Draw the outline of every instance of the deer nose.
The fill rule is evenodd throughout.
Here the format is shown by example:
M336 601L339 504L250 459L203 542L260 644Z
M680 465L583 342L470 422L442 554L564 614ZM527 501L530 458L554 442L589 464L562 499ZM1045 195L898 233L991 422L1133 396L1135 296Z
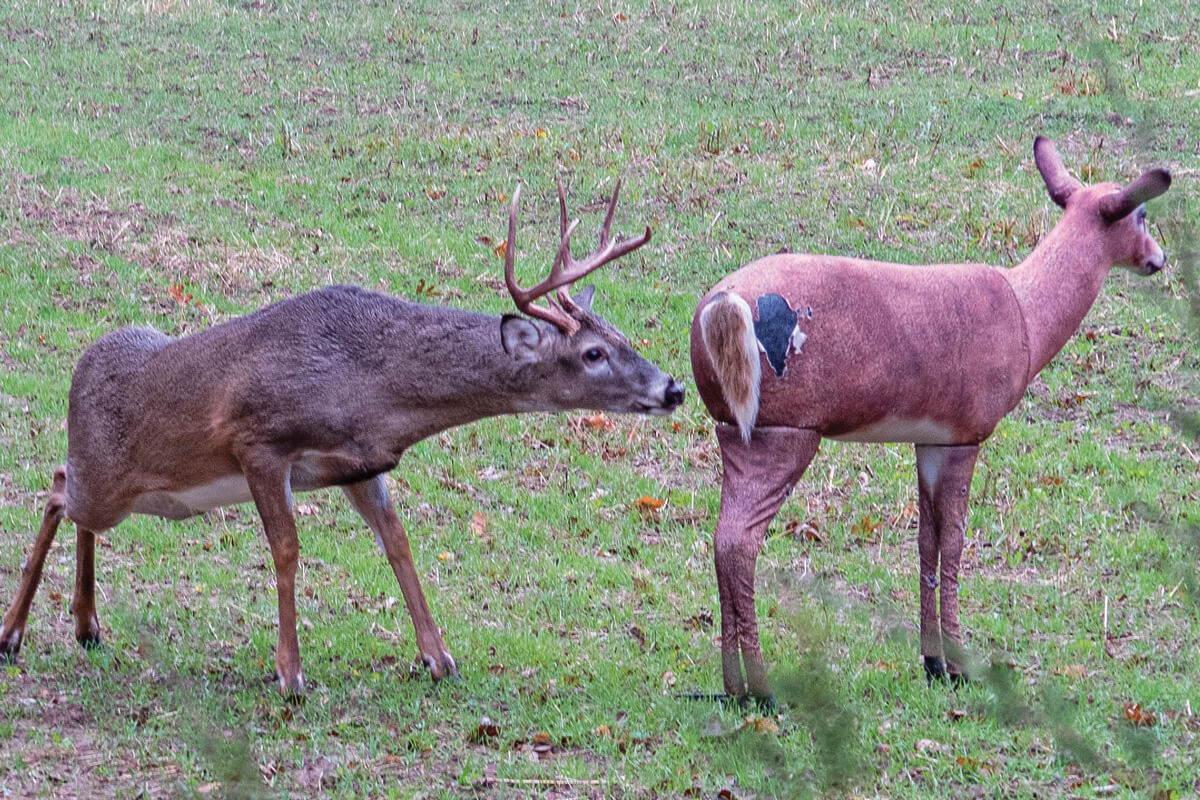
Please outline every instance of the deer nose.
M673 378L665 391L663 403L664 407L668 409L673 409L679 406L683 403L685 392L684 387L676 381Z

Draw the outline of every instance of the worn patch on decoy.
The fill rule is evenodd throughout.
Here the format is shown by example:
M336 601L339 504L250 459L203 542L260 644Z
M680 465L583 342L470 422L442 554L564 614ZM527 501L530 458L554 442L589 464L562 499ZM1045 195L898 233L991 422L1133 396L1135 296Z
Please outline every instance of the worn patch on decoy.
M783 296L776 294L768 294L759 297L756 302L759 317L754 324L755 336L759 343L777 377L782 377L786 370L786 360L790 355L800 353L801 346L807 337L800 329L799 322L801 318L812 319L811 307L803 314L791 308Z

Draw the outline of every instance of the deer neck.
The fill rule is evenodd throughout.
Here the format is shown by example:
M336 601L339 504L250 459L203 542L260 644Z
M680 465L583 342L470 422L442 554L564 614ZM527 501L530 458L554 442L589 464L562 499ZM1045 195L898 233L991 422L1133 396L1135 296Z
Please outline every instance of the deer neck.
M1077 230L1070 230L1065 217L1039 244L1022 263L1004 273L1012 288L1023 317L1029 349L1028 382L1059 352L1076 330L1093 304L1112 265L1101 243Z
M390 377L382 401L388 405L397 438L407 445L445 429L487 417L533 410L543 410L546 406L538 401L538 378L529 367L518 363L503 350L500 334L500 318L479 313L438 309L439 313L392 332L388 369Z

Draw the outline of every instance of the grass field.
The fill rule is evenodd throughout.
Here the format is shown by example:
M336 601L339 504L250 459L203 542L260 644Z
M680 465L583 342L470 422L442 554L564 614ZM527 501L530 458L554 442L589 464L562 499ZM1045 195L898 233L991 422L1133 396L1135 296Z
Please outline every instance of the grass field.
M670 373L688 376L687 332L698 297L728 270L782 247L900 261L1018 263L1059 216L1031 162L1034 135L1050 135L1077 176L1125 182L1152 165L1171 168L1176 183L1149 213L1172 267L1153 279L1115 273L1080 330L985 447L975 478L963 573L962 619L978 680L958 691L926 686L917 651L916 479L910 447L827 444L770 531L758 568L759 623L782 709L774 715L680 697L720 688L719 619L710 545L719 496L716 439L695 391L669 420L575 415L498 418L431 437L404 455L392 484L431 606L466 680L440 685L409 669L414 635L388 564L339 491L301 496L299 602L307 702L287 705L263 678L272 668L277 614L270 555L250 505L178 523L135 517L103 535L96 559L105 647L85 653L72 639L73 529L65 524L49 560L19 660L0 669L0 794L7 797L977 797L1188 797L1200 794L1200 446L1195 418L1200 314L1196 181L1200 157L1200 12L1187 0L1151 3L948 2L404 3L178 0L13 0L0 18L0 602L10 602L56 465L66 458L66 399L73 364L101 333L131 322L182 335L311 288L339 281L497 315L511 310L497 255L514 186L524 187L518 268L527 284L546 268L557 240L554 178L561 175L588 241L615 178L625 182L616 225L628 234L652 225L651 244L597 274L597 309Z

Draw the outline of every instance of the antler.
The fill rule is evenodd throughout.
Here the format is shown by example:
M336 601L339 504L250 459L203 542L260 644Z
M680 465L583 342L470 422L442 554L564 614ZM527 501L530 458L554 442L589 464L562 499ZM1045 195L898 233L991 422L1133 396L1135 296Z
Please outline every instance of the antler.
M647 243L651 237L651 230L648 225L643 236L614 242L609 242L609 233L621 185L617 180L600 233L597 250L581 262L574 260L570 251L570 237L579 223L578 219L568 222L565 198L560 180L557 185L560 205L560 243L548 277L527 290L517 284L514 273L516 220L520 186L515 189L510 213L505 263L505 281L518 309L529 315L552 323L566 334L571 335L579 330L579 323L568 313L578 308L571 299L568 290L571 284L607 263L623 256ZM547 295L547 306L534 305L534 300ZM557 289L557 301L548 295Z

